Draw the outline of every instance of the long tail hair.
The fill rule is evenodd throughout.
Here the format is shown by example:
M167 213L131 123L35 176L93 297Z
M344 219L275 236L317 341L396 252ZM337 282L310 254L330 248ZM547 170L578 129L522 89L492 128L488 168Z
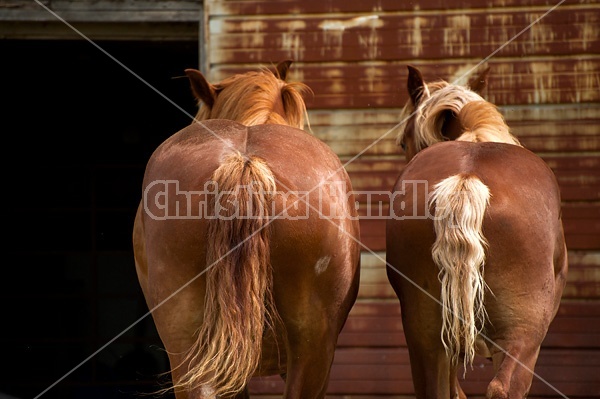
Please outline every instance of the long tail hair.
M443 180L435 185L430 201L430 208L435 204L435 212L434 225L436 236L432 249L432 258L439 268L439 279L441 283L441 301L443 305L441 338L447 353L450 357L452 364L457 364L461 351L464 352L464 365L472 364L475 353L475 339L483 326L487 316L484 306L484 293L486 285L484 279L485 249L488 243L482 233L483 218L491 195L487 186L477 176L466 174L457 174Z
M261 354L261 343L265 326L272 326L278 316L273 303L272 290L272 272L270 262L268 215L275 189L275 179L268 165L258 157L245 157L238 152L228 157L214 173L212 179L218 188L217 201L218 216L208 220L207 240L208 244L207 255L206 290L204 316L197 338L186 359L189 363L187 371L173 387L190 391L198 390L219 397L235 394L243 389L258 366Z

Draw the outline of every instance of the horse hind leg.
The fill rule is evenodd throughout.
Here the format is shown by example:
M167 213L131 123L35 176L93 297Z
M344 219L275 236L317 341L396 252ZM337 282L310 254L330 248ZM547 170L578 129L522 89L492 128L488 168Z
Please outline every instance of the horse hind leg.
M523 398L527 397L533 378L533 371L539 354L540 346L536 345L513 344L505 346L503 350L495 349L492 358L496 374L488 386L486 394L486 399L496 399Z
M458 369L458 365L452 365L450 368L450 399L465 399L467 398L459 383L457 373Z
M286 331L285 337L286 369L281 376L285 383L284 399L321 399L325 398L339 333L342 324L337 314L338 308L330 309L314 302L302 300L292 296L296 300L281 302L281 315ZM306 295L307 299L312 297Z
M288 365L285 380L286 384L284 396L285 399L298 399L309 398L320 399L325 397L331 368L333 361L337 337L333 336L330 331L320 329L316 325L307 330L295 332L288 331L288 354Z

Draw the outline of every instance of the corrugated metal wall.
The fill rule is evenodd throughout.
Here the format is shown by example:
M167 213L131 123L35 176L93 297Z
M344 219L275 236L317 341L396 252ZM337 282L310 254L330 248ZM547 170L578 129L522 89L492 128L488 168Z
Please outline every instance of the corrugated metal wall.
M442 78L453 82L486 58L491 70L486 98L500 106L514 132L524 145L541 156L554 169L562 189L564 222L569 250L570 271L562 305L545 342L535 371L554 388L535 378L530 396L594 397L600 396L600 251L600 17L598 1L567 1L550 11L558 3L541 0L466 0L449 3L437 0L415 2L306 0L302 1L205 1L206 69L213 81L286 58L293 59L291 79L305 82L315 91L308 103L312 132L329 144L347 165L355 190L390 190L404 162L404 156L394 143L400 109L406 101L406 64L418 65L427 80ZM328 393L334 396L365 397L413 394L413 390L397 300L387 281L382 260L385 256L385 220L362 220L362 242L374 252L364 251L360 297L340 338ZM491 365L481 358L475 370L469 372L463 385L467 394L482 395L492 372ZM253 393L278 394L283 386L277 377L253 381Z

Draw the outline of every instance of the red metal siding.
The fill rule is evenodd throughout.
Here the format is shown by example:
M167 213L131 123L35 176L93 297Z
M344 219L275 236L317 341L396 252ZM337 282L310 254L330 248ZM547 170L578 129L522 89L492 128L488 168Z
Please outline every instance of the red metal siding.
M441 79L464 82L466 74L484 59L491 68L486 98L499 105L515 135L528 148L540 155L555 172L562 192L564 225L569 250L570 270L563 303L542 348L536 372L557 390L535 378L530 397L560 397L559 392L577 398L600 397L600 234L600 17L598 1L567 1L538 21L557 3L544 0L467 0L449 3L439 0L404 2L392 0L366 1L206 1L205 8L208 68L212 81L287 58L294 59L290 79L308 83L315 95L307 99L312 132L330 145L346 164L355 191L390 191L404 162L404 154L395 144L400 110L406 100L406 64L418 65L427 80ZM414 394L397 300L385 276L385 220L361 219L361 240L373 253L365 250L359 298L341 335L328 391L331 397L350 398L395 397ZM473 371L469 371L463 386L468 395L482 396L491 374L491 364L481 358ZM265 397L282 392L283 385L278 377L253 380L252 391ZM365 195L359 195L361 215L366 216ZM382 210L388 209L383 194Z

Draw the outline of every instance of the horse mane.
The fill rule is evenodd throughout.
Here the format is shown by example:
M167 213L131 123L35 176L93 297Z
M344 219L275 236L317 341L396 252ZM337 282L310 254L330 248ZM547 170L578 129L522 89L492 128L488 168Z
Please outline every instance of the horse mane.
M300 129L304 129L305 122L308 123L308 116L305 103L302 94L312 91L308 86L300 82L293 82L289 83L282 80L266 67L258 71L252 71L232 76L214 85L217 94L215 102L212 107L202 104L196 116L197 120L216 119L226 119L235 120L247 126L262 124L280 124L289 125ZM277 112L277 108L281 109L285 116Z
M456 140L460 141L479 142L496 142L513 144L521 146L517 138L512 135L509 128L502 115L494 104L486 101L473 101L464 105L457 116L458 119L463 129L463 133Z
M435 143L447 140L442 131L448 110L458 117L465 131L456 140L474 142L489 141L502 142L519 145L518 141L511 133L502 116L495 105L486 101L477 93L464 86L451 84L442 80L428 83L423 95L423 99L416 110L410 98L400 114L401 126L396 142L399 146L402 141L405 133L405 128L410 119L414 117L414 141L417 152ZM461 112L468 105L466 110Z

